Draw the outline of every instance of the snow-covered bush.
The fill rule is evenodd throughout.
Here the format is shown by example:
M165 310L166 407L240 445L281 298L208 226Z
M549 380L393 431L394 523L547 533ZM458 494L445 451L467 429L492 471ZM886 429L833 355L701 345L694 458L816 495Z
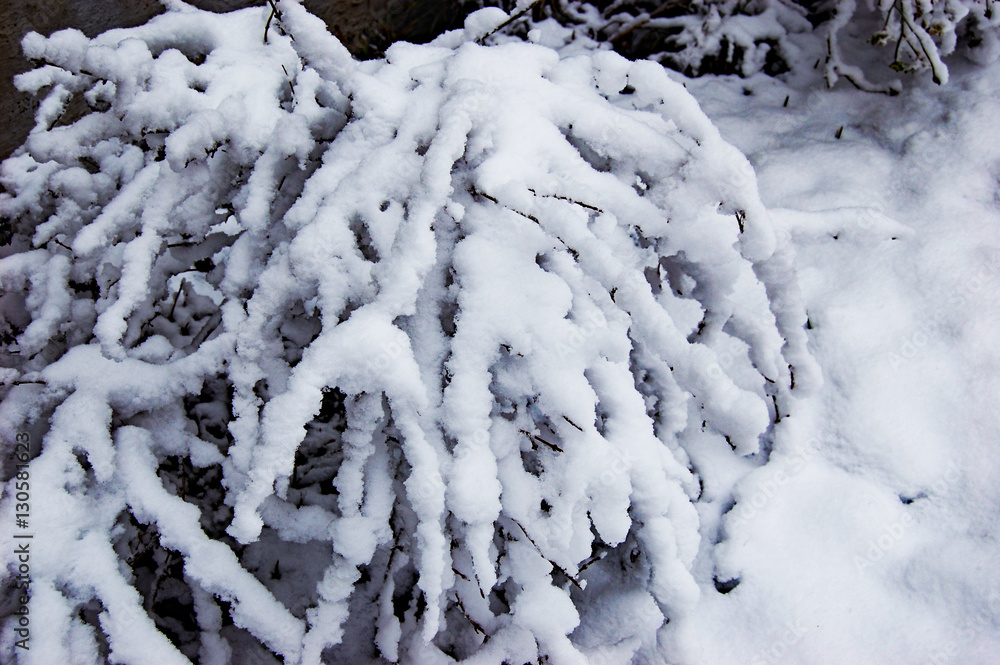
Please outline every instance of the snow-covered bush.
M39 444L32 462L31 649L13 647L13 621L4 622L3 655L27 663L135 663L317 662L624 663L667 647L700 595L690 567L699 549L699 486L713 480L698 460L756 455L798 392L816 380L789 258L770 226L748 161L724 141L688 93L653 62L631 62L608 51L568 58L535 44L484 46L477 41L507 17L499 9L483 10L429 45L395 44L383 60L358 62L297 2L282 0L264 38L269 9L214 15L180 5L146 25L89 38L72 30L23 41L38 68L18 78L20 89L46 92L27 144L2 165L0 211L9 227L0 268L7 352L0 423L5 444L24 430ZM8 482L1 511L13 523L13 481ZM3 548L4 568L16 571L12 546Z
M892 59L885 64L902 73L929 69L935 82L947 83L948 71L943 59L959 50L976 63L993 62L1000 54L1000 14L993 0L866 0L859 9L857 0L694 0L686 3L673 0L556 0L540 4L541 10L525 14L520 26L507 31L525 37L532 28L546 34L548 43L558 46L560 41L574 49L584 42L597 49L603 44L630 58L648 58L693 77L708 74L738 74L745 77L761 72L776 75L792 69L813 66L792 37L819 28L825 36L825 79L832 88L841 77L863 90L896 93L900 88L898 81L886 85L870 82L863 68L850 62L859 59L843 53L841 34L850 25L853 32L863 32L871 45L892 47ZM549 20L566 27L563 34L544 24ZM517 6L518 2L500 0L501 5Z
M799 50L788 38L789 34L806 32L812 29L806 9L792 0L694 0L687 2L672 0L599 0L595 2L576 0L543 2L537 16L525 15L522 33L534 28L541 18L550 18L572 29L572 35L564 40L573 44L585 40L607 44L626 57L650 59L691 76L710 74L736 74L747 76L763 71L772 75L784 72L801 57ZM502 2L513 6L516 2Z
M1000 54L1000 15L993 0L868 0L869 12L877 9L881 16L882 28L870 37L870 44L892 48L893 54L890 65L895 71L912 72L929 69L935 83L946 84L949 76L944 58L954 53L960 41L965 45L966 55L972 60L983 64L994 61ZM841 31L853 20L858 9L856 0L836 0L833 17L828 26L827 43L826 77L829 85L833 86L841 76L863 90L897 92L900 88L898 82L884 89L868 81L860 67L847 63L842 55L839 37Z

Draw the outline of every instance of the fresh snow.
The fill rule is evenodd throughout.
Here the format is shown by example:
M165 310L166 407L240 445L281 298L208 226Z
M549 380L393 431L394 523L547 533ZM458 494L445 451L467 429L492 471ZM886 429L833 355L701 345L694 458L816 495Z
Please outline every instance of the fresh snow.
M476 44L507 16L487 9L428 46L396 44L382 61L356 63L315 18L285 0L281 25L261 44L265 8L212 17L182 8L142 27L89 40L74 31L24 41L29 56L57 63L21 77L24 89L54 86L26 148L3 166L5 213L37 222L0 261L4 314L26 323L16 343L24 362L4 372L0 422L5 446L24 425L45 442L33 463L32 651L20 652L9 618L0 639L4 659L35 663L252 662L318 663L324 650L333 663L448 663L504 663L754 665L758 663L993 664L1000 649L1000 466L997 462L1000 384L1000 67L950 61L947 87L913 76L897 97L823 86L823 71L804 68L782 78L692 78L568 43L565 29L542 22L523 43ZM138 589L169 588L170 569L192 609L195 641L177 646L154 625ZM72 92L110 110L49 130ZM814 34L788 36L805 62L819 58L826 45ZM204 498L183 496L183 474L206 478ZM0 535L7 572L15 570L11 529ZM92 279L101 294L92 301L66 286ZM13 480L0 505L5 524L14 524Z
M1000 470L997 445L1000 428L1000 345L1000 67L977 68L953 61L951 83L942 88L925 79L909 80L900 97L867 94L842 85L830 92L806 73L783 83L761 75L749 80L708 77L684 82L725 137L748 155L757 173L761 195L780 231L789 235L810 324L810 348L823 371L824 385L785 420L767 464L716 493L722 502L733 492L738 502L720 526L702 520L701 583L706 588L714 565L741 581L729 594L703 593L691 630L678 640L679 662L718 664L759 663L990 664L1000 652Z

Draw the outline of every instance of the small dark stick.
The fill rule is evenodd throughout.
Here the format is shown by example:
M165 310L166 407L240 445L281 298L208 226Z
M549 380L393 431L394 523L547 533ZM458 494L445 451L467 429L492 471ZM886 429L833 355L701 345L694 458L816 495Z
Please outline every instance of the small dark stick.
M168 314L168 319L173 320L174 311L182 291L186 282L186 278L182 278L181 282L176 293L170 310Z
M266 22L263 40L265 44L267 43L268 31L272 21L276 16L280 21L281 17L281 13L277 8L274 0L268 0L268 3L271 7L271 12Z
M519 12L510 16L510 17L495 28L478 39L477 44L484 45L486 39L504 28L511 23L520 18L540 4L544 0L536 0Z

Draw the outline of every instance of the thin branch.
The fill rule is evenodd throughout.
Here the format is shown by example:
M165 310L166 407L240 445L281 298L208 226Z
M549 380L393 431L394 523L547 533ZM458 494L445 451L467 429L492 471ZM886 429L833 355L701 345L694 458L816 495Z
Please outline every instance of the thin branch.
M466 610L460 597L456 598L458 608L471 625L476 632L482 635L486 635L487 634L480 624L473 619L471 617Z
M604 210L593 205L576 200L572 198L556 194L546 195L539 195L534 188L527 188L531 193L537 197L548 198L552 198L568 202L599 213L603 213Z
M527 532L523 525L516 519L512 517L510 519L517 525L525 536L543 558L547 561L557 570L573 583L576 587L582 591L583 588L578 580L574 576L569 574L565 569L544 555L536 543Z
M540 222L537 217L500 203L496 198L484 192L477 190L474 186L470 186L469 192L474 195L478 195L483 197L502 207L526 218L541 226Z
M579 568L579 572L582 573L588 568L595 563L604 559L607 555L607 550L606 550L593 555L584 562Z
M182 278L181 282L179 285L169 312L168 317L169 320L173 321L173 315L181 293L183 289L186 282L186 278Z
M267 20L263 38L263 42L267 45L269 28L273 19L277 18L280 22L281 18L281 13L278 9L274 1L275 0L266 0L271 7L271 12Z
M523 429L519 431L534 442L542 444L559 453L564 453L563 449L540 436L529 432Z
M189 349L195 349L201 345L215 330L220 324L222 320L222 314L221 309L215 312L202 327L193 339L189 345Z
M508 25L520 18L540 4L545 0L536 0L516 14L512 15L506 20L492 30L476 40L479 45L484 45L486 39L504 28Z
M58 245L71 252L72 254L73 250L71 248L59 240L53 237L52 242L53 242Z

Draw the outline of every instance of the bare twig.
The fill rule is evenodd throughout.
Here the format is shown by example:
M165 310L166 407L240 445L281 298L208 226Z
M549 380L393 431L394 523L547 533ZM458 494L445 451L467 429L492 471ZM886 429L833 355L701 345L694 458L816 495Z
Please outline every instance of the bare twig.
M271 8L271 12L266 22L263 40L266 45L270 25L273 19L276 18L280 21L281 17L281 13L278 9L274 1L275 0L267 0Z
M525 536L543 558L547 561L557 570L568 579L569 579L571 583L582 591L582 587L580 583L574 576L569 574L565 569L544 555L536 543L527 532L523 525L517 520L511 517L511 519L520 529Z
M486 193L476 189L474 186L470 186L469 191L471 194L481 196L502 207L528 219L539 225L541 225L537 217L500 203L498 199Z
M584 431L583 428L578 425L565 415L562 415L563 419L565 420L572 426L578 430L582 432Z
M53 237L52 242L53 242L58 245L71 252L72 254L72 249L68 246L59 240Z
M222 318L221 308L212 315L192 340L188 348L195 349L201 345L212 333L220 325Z
M527 188L534 196L545 198L552 198L568 202L599 213L605 212L600 208L593 205L576 200L572 198L556 194L548 195L539 195L534 188Z
M484 45L486 39L504 28L508 25L520 18L540 4L545 0L536 0L516 14L512 15L506 20L489 32L477 39L477 44Z
M472 619L466 610L462 602L461 598L457 598L457 606L466 619L468 620L474 630L478 633L482 635L486 635L486 632L479 623Z
M548 441L542 437L522 429L521 433L528 437L533 442L542 444L557 452L562 453L564 452L562 448Z
M179 285L169 312L168 317L169 320L173 321L174 312L180 296L186 282L186 278L182 278L180 285Z

